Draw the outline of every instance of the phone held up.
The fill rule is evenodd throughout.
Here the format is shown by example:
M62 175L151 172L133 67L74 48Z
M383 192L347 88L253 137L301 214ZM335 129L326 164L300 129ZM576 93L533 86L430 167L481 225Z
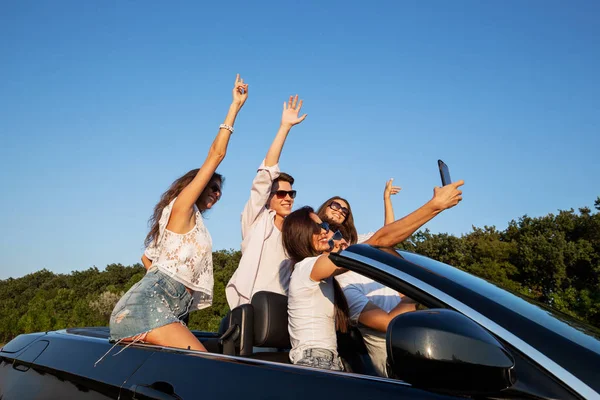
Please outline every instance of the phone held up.
M445 186L451 183L452 183L450 176L449 169L447 165L441 160L438 160L438 165L442 183L442 186Z

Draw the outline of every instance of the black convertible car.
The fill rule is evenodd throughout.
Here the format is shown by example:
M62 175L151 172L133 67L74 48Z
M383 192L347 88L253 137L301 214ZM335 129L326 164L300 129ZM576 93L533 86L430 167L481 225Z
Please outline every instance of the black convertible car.
M207 353L141 344L119 345L99 363L94 364L114 345L108 342L108 328L80 328L20 335L0 349L0 399L183 399L272 399L287 398L310 399L480 399L600 399L600 333L551 310L505 291L483 280L445 264L412 253L354 245L341 253L330 256L335 263L376 280L417 300L425 309L397 316L389 326L386 338L389 378L376 377L373 372L358 329L338 337L339 350L348 371L336 372L291 365L288 358L287 303L285 296L264 292L256 294L251 303L232 310L217 333L194 332L208 349Z

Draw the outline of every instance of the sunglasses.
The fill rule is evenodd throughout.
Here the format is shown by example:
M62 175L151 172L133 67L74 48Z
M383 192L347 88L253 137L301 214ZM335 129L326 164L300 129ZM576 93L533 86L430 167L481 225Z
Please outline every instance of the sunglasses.
M335 245L334 241L338 241L343 239L343 237L342 233L338 230L339 231L336 231L332 237L328 242L328 244L330 248L332 251Z
M336 211L340 211L346 216L350 215L349 214L349 209L346 207L340 206L342 205L335 201L332 201L329 206L331 209Z
M327 222L315 223L319 231L315 233L319 234L321 229L326 231L327 234L330 230L329 224Z
M271 193L273 194L279 199L283 199L288 195L293 199L295 198L297 193L296 190L284 191L286 190L278 190L274 192Z
M209 185L209 187L213 192L217 192L222 193L221 187L216 183L212 183L214 184Z

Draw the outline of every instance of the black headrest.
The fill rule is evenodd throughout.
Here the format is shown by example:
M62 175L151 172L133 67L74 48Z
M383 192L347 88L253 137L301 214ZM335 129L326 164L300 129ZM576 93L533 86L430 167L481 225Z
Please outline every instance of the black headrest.
M253 295L251 302L254 309L254 344L258 347L273 347L281 349L287 349L291 348L288 327L287 296L270 292L262 291Z

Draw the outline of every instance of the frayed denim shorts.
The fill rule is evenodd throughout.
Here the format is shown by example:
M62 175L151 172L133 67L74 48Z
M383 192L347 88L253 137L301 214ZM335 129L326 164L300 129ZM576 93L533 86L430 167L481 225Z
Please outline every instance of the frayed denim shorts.
M310 367L338 371L343 371L344 368L339 356L330 350L319 348L311 348L303 351L302 358L294 364L299 365L308 366Z
M175 322L182 323L182 319L188 315L192 301L192 297L184 285L154 267L150 269L142 279L128 290L118 302L113 311L110 318L110 341L117 341L127 338L131 338L142 341L146 334L152 330Z

